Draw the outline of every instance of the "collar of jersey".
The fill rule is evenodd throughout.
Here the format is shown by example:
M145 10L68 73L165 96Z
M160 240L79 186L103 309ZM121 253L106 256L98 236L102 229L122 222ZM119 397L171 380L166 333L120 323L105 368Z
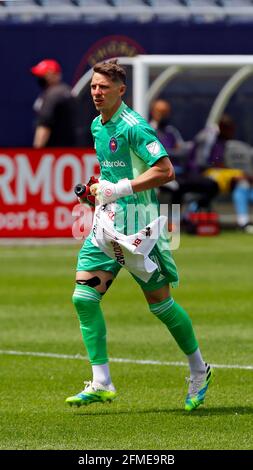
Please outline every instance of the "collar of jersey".
M128 106L122 101L121 105L120 106L113 116L111 118L106 124L110 124L111 122L115 123L118 119L123 110Z

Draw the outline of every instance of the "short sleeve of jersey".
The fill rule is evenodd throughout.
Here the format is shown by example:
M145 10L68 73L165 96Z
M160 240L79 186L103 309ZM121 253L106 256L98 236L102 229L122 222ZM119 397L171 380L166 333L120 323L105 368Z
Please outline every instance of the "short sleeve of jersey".
M135 154L136 154L149 166L153 165L162 157L168 157L168 153L159 140L154 129L147 123L139 123L139 125L136 125L130 128L130 146Z

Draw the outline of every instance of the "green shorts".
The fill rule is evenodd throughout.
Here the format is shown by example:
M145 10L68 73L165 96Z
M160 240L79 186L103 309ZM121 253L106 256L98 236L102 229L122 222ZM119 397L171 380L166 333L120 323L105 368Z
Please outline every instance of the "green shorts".
M178 274L176 265L171 255L169 250L161 250L158 242L148 256L157 264L158 268L153 274L148 282L145 282L133 274L131 274L144 291L152 291L169 284L175 287L178 285ZM86 239L78 255L77 271L94 271L98 270L109 271L113 273L115 278L122 267L123 266L116 261L105 254L91 242L92 234L90 234Z

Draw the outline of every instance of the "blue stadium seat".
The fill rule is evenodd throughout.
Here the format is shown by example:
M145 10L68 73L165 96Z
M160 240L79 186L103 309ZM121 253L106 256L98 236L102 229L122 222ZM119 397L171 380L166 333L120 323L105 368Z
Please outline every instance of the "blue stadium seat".
M112 0L78 0L80 12L82 18L85 22L94 23L100 22L108 20L116 20L118 17L117 12L115 6L115 2Z
M37 20L41 20L44 16L43 10L42 10L40 1L28 0L6 0L3 2L1 2L5 7L0 9L0 20L3 21L8 20L6 21L29 22Z
M139 22L148 22L152 20L155 15L150 7L152 3L151 1L139 0L113 0L121 21L136 21L137 17Z
M253 4L252 0L222 0L222 2L224 6L229 8L232 7L243 7L250 6L250 8Z
M58 6L56 7L66 6L70 7L74 5L74 3L69 0L38 0L41 1L42 5L48 7L53 7Z
M191 20L206 22L219 20L234 21L248 21L253 19L253 0L0 0L0 20L31 21L38 19L44 19L48 21L53 21L70 20L75 19L79 21L90 22L113 20L127 21L131 20L140 22L151 21L158 18L158 21Z
M116 3L112 0L111 1L105 0L77 0L77 2L79 5L80 6L98 6L96 7L103 6L112 6L112 8L115 4Z

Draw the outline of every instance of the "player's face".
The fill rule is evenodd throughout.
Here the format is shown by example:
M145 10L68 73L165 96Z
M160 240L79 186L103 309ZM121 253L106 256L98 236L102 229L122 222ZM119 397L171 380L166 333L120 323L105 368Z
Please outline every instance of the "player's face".
M107 114L111 114L112 111L116 111L121 102L121 98L125 91L125 86L121 83L111 81L109 77L95 72L93 75L91 83L91 93L96 109L101 112Z

